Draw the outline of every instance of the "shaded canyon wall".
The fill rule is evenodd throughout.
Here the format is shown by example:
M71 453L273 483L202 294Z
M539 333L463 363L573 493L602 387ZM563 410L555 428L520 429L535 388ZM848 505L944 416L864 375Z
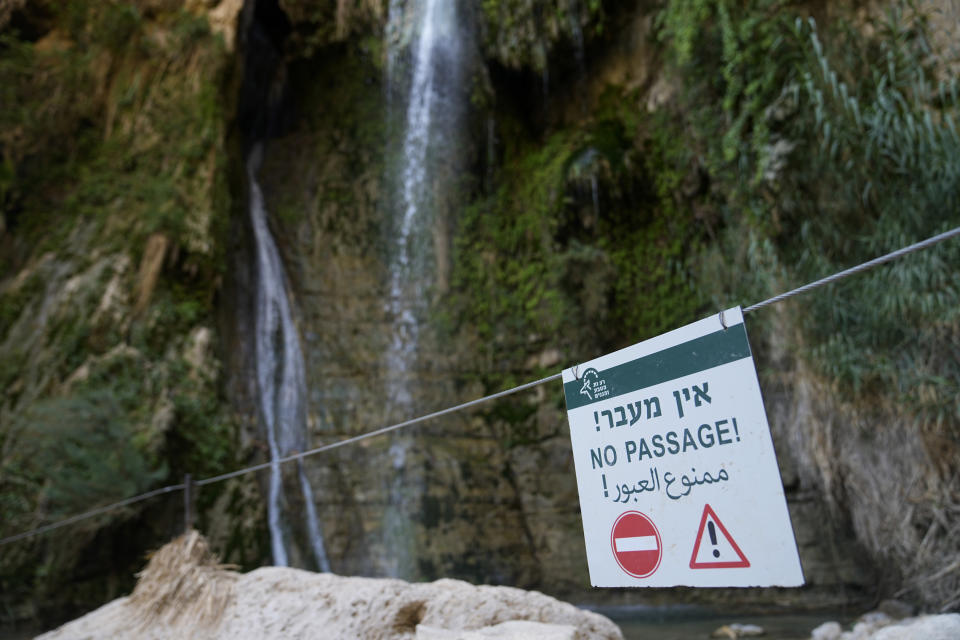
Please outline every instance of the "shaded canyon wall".
M400 376L387 357L398 331L397 310L388 304L396 256L397 181L407 95L388 84L391 64L409 70L411 27L387 28L401 2L293 0L146 0L100 4L0 0L0 29L17 36L0 44L0 207L0 486L4 536L161 484L179 482L185 472L204 477L270 458L258 420L253 362L255 275L244 160L254 140L266 141L260 177L271 232L279 247L306 366L308 440L313 447L525 382L710 314L735 287L711 282L708 255L730 227L724 183L685 134L714 102L691 103L690 78L668 58L655 3L571 0L458 3L462 43L455 154L432 160L430 216L417 237L426 259L416 352ZM589 589L562 390L552 385L305 460L332 566L336 573L515 584L587 602L725 601L751 607L834 606L898 592L905 574L920 582L937 571L908 559L911 549L950 548L941 467L910 434L920 429L890 404L870 414L806 362L798 317L777 309L750 329L808 586L796 591L599 591ZM75 613L124 592L145 548L158 546L182 526L180 501L171 497L11 548L0 557L0 600L11 618ZM198 524L226 560L249 568L270 561L263 474L205 488L198 496ZM888 463L910 478L923 523L901 522L910 543L890 556L869 513L895 514L881 496L860 492L869 469ZM292 563L312 566L302 523L293 528ZM811 3L809 11L822 25L846 13L834 3ZM934 580L944 596L907 595L921 603L950 602L952 583L942 575ZM286 481L287 509L303 510L293 471ZM391 391L399 382L412 400L398 406ZM873 423L892 425L883 437L864 436ZM953 446L946 426L928 438ZM891 463L891 441L911 454Z
M683 260L685 242L700 242L704 226L673 200L695 201L700 189L696 166L670 176L661 159L672 151L657 129L673 91L652 37L653 9L642 4L603 8L573 4L535 11L521 7L515 24L505 26L510 8L464 10L475 39L467 38L464 137L460 154L466 170L454 187L436 195L447 200L426 235L435 265L433 287L424 294L431 309L408 381L414 400L408 411L397 411L388 391L394 379L383 357L397 328L386 302L390 295L392 179L402 159L389 152L400 119L390 119L385 11L348 19L323 45L307 36L311 22L293 23L284 73L286 107L279 133L268 142L262 181L298 308L308 370L311 437L316 444L354 435L535 378L698 317L705 301L690 292L670 264ZM549 385L497 403L412 428L402 449L395 434L326 453L307 461L335 571L425 579L447 575L482 582L518 584L580 599L671 601L677 594L595 593L588 589L576 491L561 389ZM854 541L839 525L823 536L823 522L832 522L816 487L802 482L778 436L792 512L810 588L801 592L684 594L681 599L731 600L765 606L789 601L804 606L835 604L870 594L870 574ZM396 537L390 517L408 521ZM638 295L651 301L637 311ZM619 243L607 235L627 231ZM304 19L302 7L288 14Z

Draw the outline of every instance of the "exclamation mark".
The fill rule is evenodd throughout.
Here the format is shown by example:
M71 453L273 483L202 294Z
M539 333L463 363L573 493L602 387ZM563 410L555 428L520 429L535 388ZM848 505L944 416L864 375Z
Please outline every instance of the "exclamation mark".
M710 520L707 525L711 543L716 548L717 543L717 539L714 522ZM715 559L720 557L720 552L718 549L714 548L712 553Z
M596 425L596 431L600 432L600 429L598 417L598 413L596 410L594 413L594 418Z
M733 419L732 417L732 422L735 432L737 442L741 440L740 439L737 422L735 417ZM598 425L598 429L599 431L599 427Z
M604 492L604 497L608 497L607 483L606 481L605 474L602 474L602 480Z

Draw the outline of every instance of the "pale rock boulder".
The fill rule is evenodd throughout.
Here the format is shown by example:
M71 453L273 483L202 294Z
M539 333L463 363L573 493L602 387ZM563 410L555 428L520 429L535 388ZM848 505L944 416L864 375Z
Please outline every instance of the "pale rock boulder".
M493 639L506 640L574 640L577 636L577 629L569 625L559 625L526 621L509 621L477 630L464 630L456 631L431 627L424 625L418 625L416 632L415 640L489 640Z
M895 621L889 616L880 612L871 612L856 622L851 630L844 632L838 622L827 622L814 629L811 635L812 640L960 640L960 614L927 615Z
M872 639L875 632L893 622L892 618L886 614L880 611L873 611L862 615L854 625L851 631L843 634L841 640L868 640Z
M363 638L371 640L395 640L418 637L417 627L463 632L485 630L482 636L452 636L458 638L523 638L518 628L489 629L511 620L570 626L575 633L563 637L557 629L549 630L558 640L617 639L622 637L618 628L606 618L577 608L540 593L507 587L475 586L462 581L446 579L430 583L413 584L398 580L348 577L271 567L259 569L242 577L236 585L234 604L222 620L220 632L214 637L235 640L258 637L313 638L319 633L329 640Z
M457 580L445 579L430 583L408 583L400 580L353 577L314 573L290 568L264 567L243 575L218 566L201 535L191 531L153 554L131 597L120 598L83 617L39 637L43 640L94 640L107 637L116 640L170 640L193 637L220 640L316 639L335 640L524 640L534 638L549 640L622 640L620 629L608 619L545 595L510 587L476 586Z
M811 640L839 640L843 635L842 626L837 622L831 621L829 622L825 622L814 629L811 634Z
M912 640L916 639L931 640L960 640L960 614L954 613L950 614L922 616L905 620L880 629L872 636L871 640Z

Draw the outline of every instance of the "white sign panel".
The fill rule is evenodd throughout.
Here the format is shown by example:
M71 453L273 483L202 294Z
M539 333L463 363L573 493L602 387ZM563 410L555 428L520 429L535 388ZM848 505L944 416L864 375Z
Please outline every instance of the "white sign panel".
M802 586L801 566L742 314L739 307L723 312L724 326L716 315L562 372L563 376L591 583L599 587L730 586Z

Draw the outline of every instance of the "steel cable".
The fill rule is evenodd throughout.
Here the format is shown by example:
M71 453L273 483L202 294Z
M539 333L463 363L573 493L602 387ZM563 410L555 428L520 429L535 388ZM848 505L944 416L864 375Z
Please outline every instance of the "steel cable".
M451 407L348 438L273 460L193 482L194 486L205 486L310 456L348 445L459 411L561 378L562 374L559 373ZM960 235L960 226L932 237L770 298L742 309L745 314L846 278ZM15 535L0 539L2 545L43 533L160 495L186 488L184 483L164 487L80 514Z

